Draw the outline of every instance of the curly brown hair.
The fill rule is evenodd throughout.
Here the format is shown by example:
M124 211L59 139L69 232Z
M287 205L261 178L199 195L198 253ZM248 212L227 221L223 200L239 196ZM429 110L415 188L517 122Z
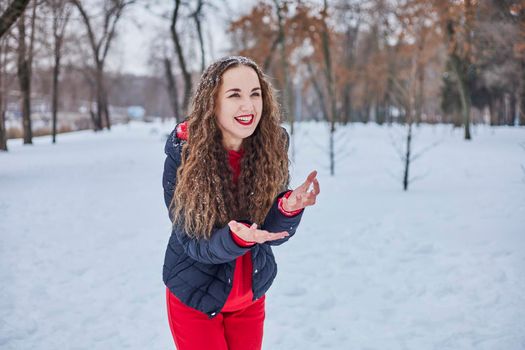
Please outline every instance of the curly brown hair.
M210 65L203 73L192 100L191 111L187 120L188 139L182 150L182 161L177 172L177 184L170 208L173 215L173 223L181 225L189 237L210 239L214 227L222 227L232 220L248 220L255 223L262 224L276 196L287 188L289 179L287 148L287 134L280 126L280 111L270 81L253 60L240 56L230 56L221 59ZM252 135L244 139L241 146L244 152L241 162L240 174L236 185L232 180L232 170L229 164L228 153L222 143L222 136L214 114L217 96L224 72L241 64L251 68L257 73L261 87L263 106L260 122Z

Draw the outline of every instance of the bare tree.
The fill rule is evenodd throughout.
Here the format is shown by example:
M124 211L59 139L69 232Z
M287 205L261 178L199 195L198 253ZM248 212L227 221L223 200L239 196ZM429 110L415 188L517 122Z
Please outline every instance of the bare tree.
M273 0L277 17L278 33L276 41L279 45L281 60L280 60L283 79L282 96L282 100L283 112L290 125L290 132L291 156L293 162L295 158L294 122L295 118L293 109L292 96L291 75L289 71L286 41L285 20L286 22L287 3L283 0ZM271 57L271 51L268 57Z
M476 77L476 82L473 94L473 103L478 108L482 108L488 104L492 125L505 124L513 126L517 117L520 124L525 125L525 114L520 118L520 95L525 97L525 6L519 6L517 1L502 1L493 0L481 2L476 14L476 23L473 47L475 51Z
M5 88L5 81L7 57L7 41L5 35L4 38L0 38L0 151L7 151L7 132L5 122L5 108L4 97L6 89Z
M203 13L203 9L204 1L202 0L197 0L197 3L195 11L191 14L191 16L194 20L196 28L199 41L200 52L201 56L201 65L200 69L201 73L204 71L205 67L205 51L203 38L201 25L202 21Z
M310 76L309 81L312 85L315 95L317 95L323 119L329 123L329 152L330 175L335 175L335 165L336 159L335 140L336 122L339 121L337 109L337 101L333 65L333 54L332 47L335 34L333 28L329 27L328 2L325 0L318 16L305 13L302 19L303 24L309 31L308 35L313 47L313 53L307 56L302 59Z
M413 63L413 68L409 78L405 84L400 82L397 77L392 77L394 89L390 90L389 92L395 102L404 109L405 117L407 128L405 147L404 153L400 152L400 157L404 164L403 179L403 190L407 192L409 184L409 174L412 157L412 144L414 115L416 83L416 68L417 64Z
M174 114L176 124L180 119L181 120L179 112L180 111L178 93L178 88L174 76L172 69L172 60L166 56L163 58L163 62L165 71L165 75L167 79L167 86L168 94L171 104L172 110Z
M474 25L477 2L472 0L466 0L457 4L452 1L433 1L440 19L448 48L448 54L451 70L460 98L464 129L464 137L467 141L471 139L470 127L471 119L471 92L469 86L470 77L474 68L472 54L472 34Z
M183 114L187 114L192 90L192 79L191 74L188 69L184 55L183 49L181 44L179 35L176 28L177 22L179 19L179 13L181 5L181 0L175 0L175 6L172 15L171 20L170 31L176 55L178 58L180 68L182 73L184 84L184 94L182 106Z
M23 133L23 144L32 144L31 108L31 80L32 70L33 52L35 31L36 5L36 1L34 1L31 19L31 31L29 39L29 48L26 44L26 22L24 13L23 12L18 21L18 71L17 71L22 98L21 105L22 103Z
M164 35L158 35L151 43L150 56L148 61L154 70L154 74L161 78L163 88L166 89L169 105L171 110L171 114L174 118L176 124L180 119L180 107L179 88L173 70L173 52L171 39L167 39ZM158 15L152 11L150 12L162 19L166 19L166 16ZM162 122L166 121L164 113L162 116ZM159 31L164 33L163 29L158 29ZM171 20L171 15L169 19Z
M53 76L52 99L52 143L56 143L57 125L57 118L59 94L59 84L58 80L61 68L62 49L64 38L65 30L71 14L71 8L68 0L47 0L47 4L51 9L53 17L52 21L53 35L53 47L54 59Z
M0 15L0 151L7 151L7 132L5 122L5 108L4 97L6 89L5 88L5 71L7 60L7 44L6 40L3 40L11 27L23 13L30 0L13 0Z
M515 44L515 51L519 58L520 68L521 72L519 100L519 125L525 126L525 6L522 5L517 12L517 14L519 25L519 44ZM518 8L515 9L518 10Z
M0 16L0 39L4 35L22 14L30 0L13 0L10 4Z
M205 17L205 7L215 7L212 1L197 0L195 9L191 9L188 3L179 0L175 0L173 10L170 17L170 34L174 52L177 59L182 77L183 85L183 97L182 104L179 103L178 96L178 89L177 84L173 70L172 59L165 55L163 61L167 82L167 87L177 121L181 115L186 115L188 112L193 84L191 68L188 64L187 58L182 44L183 34L179 31L180 23L185 19L181 11L184 7L190 10L189 18L193 19L199 45L200 57L200 72L202 73L206 66L206 53L202 27Z
M399 43L395 44L399 47L399 60L397 76L391 75L390 80L392 84L392 88L388 92L392 100L404 113L404 119L407 127L404 150L397 149L399 156L403 163L403 174L402 181L404 191L407 191L410 183L414 181L417 177L410 177L410 167L413 162L429 149L437 145L439 142L435 143L415 154L413 151L413 124L421 120L422 92L425 79L421 77L421 73L422 68L428 61L428 57L424 56L425 46L429 44L426 41L430 28L426 26L424 20L418 17L409 28L404 27L403 30L413 36L415 44Z
M324 0L324 5L321 14L322 23L321 40L325 67L324 68L324 72L326 79L330 110L328 115L330 124L330 140L329 144L330 166L330 173L333 177L335 173L335 165L334 142L335 125L337 117L336 98L334 88L332 64L330 41L330 35L327 22L328 10L327 0Z
M103 21L102 26L94 26L92 20L94 17L88 14L85 8L80 0L71 0L79 11L86 27L88 37L91 48L95 67L95 71L97 110L94 127L95 131L103 129L103 127L111 128L107 93L104 75L104 69L107 56L112 42L116 33L116 26L125 8L136 1L134 0L113 0L104 2L103 11ZM98 34L93 30L101 28Z
M343 64L347 74L353 70L355 65L356 57L357 38L359 33L363 15L359 3L352 3L346 0L342 0L337 4L336 19L339 23L345 23L346 28L344 32L344 38L342 54L343 56ZM353 79L346 77L343 84L342 89L341 104L342 102L341 113L341 121L344 125L349 121L352 113L352 92L354 83Z

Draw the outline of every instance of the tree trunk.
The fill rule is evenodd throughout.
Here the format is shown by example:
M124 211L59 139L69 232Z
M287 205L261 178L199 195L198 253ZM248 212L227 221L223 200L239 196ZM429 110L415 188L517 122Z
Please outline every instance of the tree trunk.
M96 74L96 96L97 108L95 121L96 123L94 126L94 131L99 131L103 129L107 125L108 117L106 114L107 108L105 104L106 102L106 98L104 88L103 75L103 71L102 67L98 61L95 76Z
M170 28L171 35L175 48L175 52L178 58L180 67L182 72L183 78L185 84L184 89L184 95L183 102L182 111L184 115L187 115L191 96L192 86L192 82L191 75L188 70L186 64L182 47L179 40L178 34L176 30L176 25L178 17L178 11L181 4L181 0L175 0L175 7L172 16L172 20Z
M321 34L323 53L325 64L325 73L328 90L328 96L330 104L330 117L331 127L330 131L331 135L331 151L330 149L331 157L330 162L331 176L335 175L335 157L333 156L334 150L334 146L333 135L335 131L335 125L337 118L337 110L335 92L334 93L333 73L331 59L330 41L327 20L327 13L328 9L327 0L324 0L324 6L322 11L323 25L323 30Z
M284 20L282 10L282 4L279 0L274 0L274 4L276 8L276 14L278 18L278 39L280 47L281 59L281 67L283 75L283 84L282 105L284 110L283 112L290 125L291 152L291 159L293 163L295 159L294 134L294 124L295 116L293 110L292 95L291 90L291 84L289 75L288 58L286 54L286 34L284 30Z
M110 45L115 35L116 24L120 18L125 7L136 1L109 1L109 7L104 8L102 13L104 17L104 24L102 30L102 34L97 42L95 35L90 22L90 17L82 6L82 1L78 0L68 0L75 5L84 21L87 31L88 37L92 50L93 58L95 63L94 72L96 85L97 115L94 119L94 131L101 130L104 125L111 130L111 125L107 92L104 82L104 68L105 60L109 51Z
M518 114L519 116L519 125L524 126L525 126L525 93L522 91L518 105L519 105L519 110Z
M496 107L495 111L497 116L497 125L505 125L506 121L505 122L504 103L504 97L505 96L501 95L497 97L496 102Z
M328 121L329 119L328 113L329 113L326 106L325 98L322 91L321 87L313 69L312 65L309 61L306 64L308 72L309 72L310 76L310 80L312 83L314 90L318 97L320 105L324 120Z
M376 106L376 113L377 123L381 125L385 123L386 120L385 115L385 97L378 99L378 103Z
M99 93L100 93L97 87L99 83L97 83L95 88L96 90L95 95L96 107L96 111L94 111L90 106L90 110L92 114L93 128L94 131L97 132L101 130L102 130L102 117L101 119L102 112L102 108L100 100Z
M105 127L109 130L111 130L111 122L109 108L109 102L105 84L104 79L102 79L102 83L101 87L102 93L102 107Z
M525 59L521 59L521 86L519 100L519 124L521 125L525 125Z
M467 85L466 80L466 74L460 70L459 58L456 54L452 54L452 63L453 69L455 76L460 97L461 104L462 108L462 122L464 126L464 136L465 140L471 140L470 125L471 120L470 113L471 105L470 96Z
M96 123L95 127L95 131L101 131L103 128L103 117L102 119L103 112L102 99L100 89L97 89L97 102L96 117L95 119Z
M98 113L99 125L100 131L105 127L109 130L111 129L111 125L109 111L109 106L107 93L105 84L104 75L104 61L98 61L96 65L97 71L96 73L97 77L97 103L98 107L97 109Z
M168 94L171 104L172 109L174 114L175 122L176 124L180 120L179 109L178 92L176 83L172 72L171 65L171 60L165 56L164 61L165 73L168 84Z
M273 55L278 45L280 38L278 34L277 36L273 42L272 43L270 50L268 54L264 60L263 67L263 71L265 71L265 72L269 70L271 62L272 62Z
M98 121L97 114L93 111L92 104L91 102L90 105L90 115L93 126L94 131L98 131L101 129L98 129L99 122Z
M22 14L18 22L19 37L18 44L18 69L17 73L22 97L21 104L23 127L23 144L32 144L31 110L30 99L31 88L29 63L27 57L27 53L25 35L26 37L25 24L25 15Z
M343 106L342 121L343 125L346 125L349 121L350 119L352 103L351 98L351 87L350 83L346 83L344 88L343 95L343 102L342 100Z
M53 71L53 75L52 98L52 144L56 143L57 125L58 97L59 99L58 80L60 69L60 49L55 42L55 63Z
M205 52L201 26L201 17L203 2L203 0L198 0L197 7L196 11L192 15L194 19L197 31L199 41L199 45L201 53L201 74L205 69Z
M369 95L369 89L368 78L365 78L365 85L364 90L365 92L363 97L364 101L362 105L361 111L360 115L361 115L360 121L363 123L367 124L370 120L370 113L371 103L370 101L371 99Z
M334 141L335 133L335 121L332 117L332 119L330 123L330 133L329 146L330 166L330 175L333 176L335 175L335 139Z
M7 132L5 124L4 97L4 70L5 64L4 48L0 40L0 151L8 151L7 144Z
M491 126L495 126L498 125L498 115L496 112L496 99L494 96L490 96L489 104L490 124Z
M415 120L417 126L422 122L422 114L424 102L424 76L425 78L424 70L424 66L420 59L418 59L418 63L417 70L417 88L418 86L415 102ZM419 58L423 51L423 47L421 44L418 58Z
M56 143L57 127L58 120L57 119L59 95L59 81L61 58L62 53L61 51L65 30L71 14L71 8L69 5L68 0L63 0L61 1L51 3L53 16L53 26L54 48L54 63L53 76L52 99L52 144Z
M8 151L7 144L7 131L5 125L5 112L2 103L2 101L0 101L0 151Z
M504 102L502 103L503 109L503 124L509 126L513 125L511 121L512 119L510 112L509 94L504 92L502 100Z
M411 151L412 129L412 119L410 115L410 112L408 112L407 121L408 119L408 129L406 141L406 148L405 159L404 157L405 164L403 180L403 187L404 191L408 191L409 179L409 171L410 163Z
M470 57L470 33L472 22L472 11L473 9L471 0L465 0L465 26L464 30L467 34L463 42L459 42L456 25L452 19L448 19L446 23L446 31L449 48L449 54L452 71L460 97L462 120L464 127L464 137L467 141L471 139L470 128L470 114L471 102L467 79L468 68L471 64ZM463 46L463 53L460 57L460 46Z
M354 25L349 24L346 30L345 35L346 37L344 51L344 60L347 71L351 71L353 69L355 58L355 47L357 40L357 35L359 31L360 22ZM342 113L340 122L345 125L351 120L352 108L352 82L349 80L344 83L342 98Z
M517 122L517 114L516 116L517 108L517 102L516 93L512 92L509 97L509 121L509 125L512 126L517 125L516 120Z

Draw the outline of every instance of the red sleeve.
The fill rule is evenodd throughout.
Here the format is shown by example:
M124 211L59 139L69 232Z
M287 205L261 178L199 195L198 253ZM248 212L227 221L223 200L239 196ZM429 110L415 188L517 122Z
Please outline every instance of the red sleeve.
M287 191L283 196L278 199L278 208L280 212L284 215L288 217L292 217L297 215L303 211L305 209L303 208L293 211L286 211L283 207L282 203L282 199L283 197L287 198L291 195L292 191Z
M256 244L255 242L248 242L244 240L238 236L234 232L230 230L230 235L231 233L232 238L235 242L237 244L242 247L250 247ZM241 222L241 224L246 225L244 226L250 227L250 225L245 223Z

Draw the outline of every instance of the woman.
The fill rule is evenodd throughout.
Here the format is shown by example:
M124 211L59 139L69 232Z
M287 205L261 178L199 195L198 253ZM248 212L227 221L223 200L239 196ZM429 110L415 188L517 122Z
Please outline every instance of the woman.
M178 350L234 350L261 349L263 332L265 292L269 289L277 273L277 268L271 247L284 243L295 233L305 207L313 205L319 192L319 184L314 170L302 185L292 191L287 191L288 179L288 135L279 125L279 112L271 85L256 64L248 58L236 56L224 58L210 65L203 74L193 98L192 110L187 120L177 126L168 139L165 149L166 157L163 178L164 194L173 228L166 252L163 270L163 280L167 287L166 292L169 324Z

